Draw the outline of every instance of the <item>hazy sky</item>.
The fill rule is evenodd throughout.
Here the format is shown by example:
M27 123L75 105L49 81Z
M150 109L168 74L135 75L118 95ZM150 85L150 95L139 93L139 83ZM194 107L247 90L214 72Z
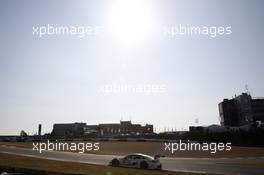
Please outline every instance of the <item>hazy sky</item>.
M195 118L199 119L199 125L219 124L218 103L224 98L229 98L244 91L247 83L252 96L264 96L264 60L263 56L264 48L263 30L264 26L263 1L236 0L232 1L226 0L186 0L155 0L141 1L127 5L116 1L85 0L65 1L59 0L37 1L1 0L0 5L0 110L0 135L9 134L18 134L22 129L31 134L36 133L38 124L42 123L44 132L51 132L53 123L68 122L86 122L87 124L112 123L131 119L133 123L153 124L160 132L167 128L187 129L189 125L194 125ZM182 36L171 38L166 37L162 31L164 26L176 26L180 24L195 26L232 26L232 34L213 38L209 36ZM98 35L81 38L77 36L52 35L41 38L33 34L32 26L44 26L48 24L61 26L99 26L103 28L102 33ZM99 92L101 87L112 83L130 85L145 84L158 85L165 84L167 89L164 93L148 95L140 93L114 93L106 95ZM119 25L131 31L127 33L111 32ZM133 30L139 31L140 37L133 36Z

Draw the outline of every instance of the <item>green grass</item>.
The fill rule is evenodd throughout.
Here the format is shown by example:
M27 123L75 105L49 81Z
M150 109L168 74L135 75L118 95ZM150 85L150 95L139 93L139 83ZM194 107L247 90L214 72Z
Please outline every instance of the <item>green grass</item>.
M32 142L0 142L0 145L13 146L21 148L32 148L33 147Z

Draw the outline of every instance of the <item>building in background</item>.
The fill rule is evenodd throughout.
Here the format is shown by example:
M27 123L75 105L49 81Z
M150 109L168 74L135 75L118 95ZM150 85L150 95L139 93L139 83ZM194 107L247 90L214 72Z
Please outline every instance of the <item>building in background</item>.
M73 138L77 138L83 135L84 135L84 128L86 125L86 123L65 123L61 124L55 124L53 125L53 129L51 134L54 136L59 137Z
M251 107L253 119L255 121L262 121L263 123L264 119L264 98L253 98L252 102L251 103Z
M238 110L234 99L228 100L230 99L224 99L223 102L222 102L218 105L219 107L220 122L221 126L238 126L239 121L238 120Z
M106 124L100 124L98 125L99 135L102 136L110 136L110 137L119 135L123 136L128 135L126 136L133 135L142 135L149 134L153 133L153 125L145 124L147 125L143 126L139 124L132 124L131 121L120 121L120 123Z
M220 122L222 126L226 126L230 127L235 126L241 126L246 125L252 123L259 122L263 123L264 121L264 98L252 98L250 94L246 93L242 93L242 94L231 99L225 99L218 105L219 109Z
M105 137L126 136L140 136L149 134L153 134L153 125L145 124L147 125L143 126L139 124L132 124L131 121L120 121L120 123L101 124L97 125L88 125L85 123L76 123L58 124L54 124L53 127L52 135L56 137L67 138L71 138L90 137Z

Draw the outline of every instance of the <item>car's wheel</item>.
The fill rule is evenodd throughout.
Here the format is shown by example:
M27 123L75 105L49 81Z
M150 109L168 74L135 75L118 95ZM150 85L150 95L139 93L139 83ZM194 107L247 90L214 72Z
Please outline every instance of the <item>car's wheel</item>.
M117 159L113 159L112 162L112 166L117 167L120 165L119 160Z
M144 161L143 160L140 164L140 168L143 169L148 169L148 163Z

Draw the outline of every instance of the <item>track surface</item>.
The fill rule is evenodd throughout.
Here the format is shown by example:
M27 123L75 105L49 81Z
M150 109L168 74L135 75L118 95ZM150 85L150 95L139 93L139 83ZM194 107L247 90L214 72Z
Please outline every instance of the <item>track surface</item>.
M225 174L232 175L264 175L264 158L160 158L162 165L164 170L175 171L193 172L206 173ZM109 161L114 157L118 157L119 156L113 155L84 154L74 153L68 152L46 151L40 153L31 149L19 148L14 147L0 146L0 153L5 153L24 156L54 160L76 162L93 164L102 165L108 165Z

